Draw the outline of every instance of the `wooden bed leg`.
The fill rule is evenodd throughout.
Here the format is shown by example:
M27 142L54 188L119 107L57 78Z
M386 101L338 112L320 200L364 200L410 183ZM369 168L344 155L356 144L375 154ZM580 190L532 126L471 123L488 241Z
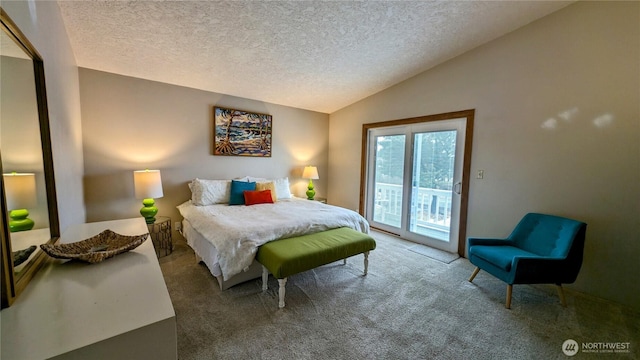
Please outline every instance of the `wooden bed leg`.
M343 259L343 265L346 265L347 263L347 259L345 259L347 258Z
M512 284L508 284L507 287L506 304L507 305L505 305L507 309L510 309L511 303L512 289L513 285Z
M267 269L263 264L262 269L262 290L265 291L268 289L268 283L267 285L268 279L268 271Z
M367 252L364 252L364 275L366 276L368 273L368 259L369 251L365 251Z
M279 285L279 308L284 308L285 306L285 300L284 302L285 296L285 287L287 280L287 278L282 278L284 279L278 279Z
M470 278L467 280L470 282L472 282L476 275L479 273L480 269L479 267L476 267Z
M558 292L561 302L562 306L565 307L567 306L566 301L564 294L563 289L561 285L562 284L556 284L557 286Z

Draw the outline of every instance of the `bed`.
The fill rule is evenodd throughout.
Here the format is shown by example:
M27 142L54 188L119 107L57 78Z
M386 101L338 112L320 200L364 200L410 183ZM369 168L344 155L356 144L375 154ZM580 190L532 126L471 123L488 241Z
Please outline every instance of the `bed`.
M266 179L246 177L238 180L211 180L195 179L190 185L192 198L177 207L183 218L182 225L182 234L196 254L196 260L204 262L223 290L242 282L260 277L262 268L254 259L259 246L270 241L320 232L341 227L348 227L364 233L369 233L369 224L363 217L354 211L305 199L293 197L290 192L287 178L270 180ZM254 201L247 198L247 202L239 204L239 194L250 195L259 194L264 201ZM259 190L240 190L236 189L255 188ZM267 201L266 196L268 192L271 201Z

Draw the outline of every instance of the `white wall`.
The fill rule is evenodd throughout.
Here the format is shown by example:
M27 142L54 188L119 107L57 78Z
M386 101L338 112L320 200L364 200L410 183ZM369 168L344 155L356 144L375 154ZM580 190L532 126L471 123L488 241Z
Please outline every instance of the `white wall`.
M640 250L640 67L640 4L636 2L578 2L402 83L330 115L329 168L329 200L351 209L358 206L362 124L468 109L476 109L467 236L506 236L526 212L545 212L582 220L588 223L583 269L572 288L640 308L640 284L635 278ZM484 170L484 180L478 180L473 176L479 168Z
M85 219L85 210L83 200L83 161L80 110L80 103L78 73L74 57L57 2L41 1L3 1L1 6L35 47L43 59L47 94L58 205L61 231L64 231L67 226L76 223L83 223Z
M326 196L327 182L328 115L324 114L188 88L81 68L80 80L85 168L85 194L88 222L140 216L141 201L134 197L132 170L160 168L165 196L155 201L161 215L170 216L174 222L182 220L175 207L191 197L187 183L196 177L208 179L230 179L247 175L259 177L276 178L288 176L295 195L303 197L307 182L300 178L304 165L310 164L318 166L320 180L314 181L318 197ZM214 105L272 115L272 157L212 156L212 130Z

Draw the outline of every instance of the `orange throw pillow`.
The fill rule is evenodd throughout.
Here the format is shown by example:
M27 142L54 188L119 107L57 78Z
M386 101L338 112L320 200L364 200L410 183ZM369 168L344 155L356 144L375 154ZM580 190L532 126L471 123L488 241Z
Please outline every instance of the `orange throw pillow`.
M271 190L263 190L259 191L244 191L245 205L249 206L250 205L269 203L273 203L273 199L272 197Z

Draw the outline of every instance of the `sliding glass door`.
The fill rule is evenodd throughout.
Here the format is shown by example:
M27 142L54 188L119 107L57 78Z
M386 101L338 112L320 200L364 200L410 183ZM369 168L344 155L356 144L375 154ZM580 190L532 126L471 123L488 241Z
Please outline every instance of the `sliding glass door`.
M406 149L406 134L397 132L403 129L382 129L372 133L374 148L370 150L373 155L372 178L371 184L372 188L370 210L371 216L368 220L378 223L383 228L401 228L403 216L404 171L405 165L404 161Z
M365 203L365 216L373 227L393 233L410 240L451 252L458 252L461 218L463 203L463 177L465 166L465 145L467 125L467 117L389 126L374 127L367 130L367 157Z

